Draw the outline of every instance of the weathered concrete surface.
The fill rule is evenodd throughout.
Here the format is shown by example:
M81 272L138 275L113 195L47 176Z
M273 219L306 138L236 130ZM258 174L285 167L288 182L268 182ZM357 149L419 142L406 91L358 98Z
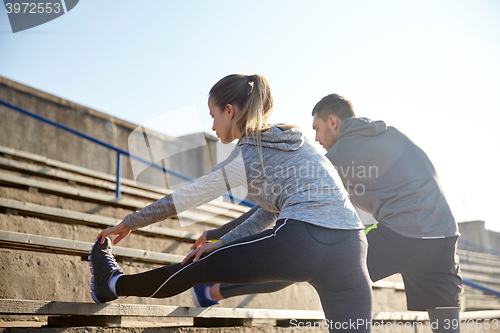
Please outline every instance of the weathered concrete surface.
M87 261L82 261L81 257L10 249L1 249L0 254L0 298L67 301L78 302L90 302L90 274ZM1 213L0 218L0 230L19 232L79 241L92 242L101 229L86 225L60 223L39 218ZM223 301L220 307L232 307L321 310L318 296L313 288L304 283L293 286L274 294L244 296ZM26 190L20 188L0 187L0 197L15 200L91 214L95 214L120 219L131 212L131 210L71 199L52 194ZM137 233L133 233L119 244L123 247L182 255L186 255L192 245L165 238L151 237ZM193 306L189 293L184 293L176 298L161 300L130 297L122 300L127 303L177 305ZM123 268L129 275L161 266L154 265L128 264L124 263ZM194 224L182 228L182 230L199 233L206 229L206 225ZM179 228L179 220L168 220L157 224L162 227ZM2 170L2 173L18 174L14 171ZM44 180L48 182L61 183L55 180ZM30 176L32 180L38 176ZM76 188L81 186L72 185Z
M146 145L152 146L155 162L160 163L162 158L165 167L191 177L199 177L209 170L216 159L215 143L219 139L207 134L201 134L180 138L173 138L148 129L143 131L147 134L147 143L142 130L137 125L19 83L0 76L0 99L89 135L125 150L137 153L145 159L150 160L150 153ZM98 171L112 174L116 173L116 153L108 149L20 113L2 105L0 109L0 145L38 154ZM162 172L150 167L135 177L143 182L160 186L165 186L165 178ZM130 159L123 157L123 177L134 179ZM205 138L206 144L199 148L200 135ZM173 182L179 182L174 178L168 178Z
M90 295L90 275L88 262L79 257L73 256L2 249L0 253L0 269L2 280L0 287L0 297L6 299L49 300L80 302L92 302ZM229 308L257 308L280 309L313 310L321 310L319 299L314 289L306 283L297 283L276 293L256 295L241 296L221 301L220 307ZM389 290L375 290L374 295L374 312L391 311L406 311L404 292ZM121 298L115 302L134 304L151 304L185 306L193 306L189 291L178 296L166 299L156 299L132 297ZM123 263L121 265L126 274L134 274L162 266L135 263L129 264ZM18 282L22 275L22 283Z
M2 282L0 286L0 297L6 299L45 300L51 300L81 302L92 302L90 295L90 273L88 263L79 257L72 256L4 249L0 249L0 271ZM279 292L271 294L255 295L237 297L221 302L221 307L292 309L302 310L306 309L321 310L318 298L315 291L306 284L297 284ZM172 305L181 306L193 306L189 292L185 292L180 295L171 298L159 299L132 297L118 299L115 303ZM120 264L126 274L134 274L162 266L135 263L129 264Z

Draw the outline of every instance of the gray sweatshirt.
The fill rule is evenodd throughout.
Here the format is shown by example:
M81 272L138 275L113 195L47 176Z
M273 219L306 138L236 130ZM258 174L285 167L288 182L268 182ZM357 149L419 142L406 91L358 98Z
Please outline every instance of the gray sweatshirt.
M140 210L125 217L124 222L129 229L134 230L179 214L187 209L201 205L215 199L231 189L240 186L247 188L249 193L260 207L244 222L220 238L227 244L237 239L260 232L278 219L292 218L327 228L342 229L363 229L336 170L327 158L314 148L301 132L294 128L286 130L274 126L261 134L262 154L263 160L261 161L255 139L244 137L228 158L217 165L209 172L192 183L168 195Z
M406 136L394 127L387 127L383 121L375 121L365 118L348 118L342 122L337 143L325 154L336 167L353 203L369 213L377 220L401 235L414 238L435 238L459 235L458 228L442 189L434 167L425 152Z

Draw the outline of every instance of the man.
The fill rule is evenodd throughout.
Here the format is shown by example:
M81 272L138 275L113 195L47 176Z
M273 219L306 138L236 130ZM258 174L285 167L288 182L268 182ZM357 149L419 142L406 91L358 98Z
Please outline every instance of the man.
M341 95L333 94L323 98L313 109L313 127L316 132L316 139L327 151L327 157L337 169L353 203L365 211L370 212L378 223L371 227L367 235L369 245L367 263L370 276L374 282L399 272L404 279L408 310L427 311L432 323L438 323L433 332L459 332L459 328L453 331L453 320L459 320L459 299L462 282L456 254L456 244L459 233L457 224L444 195L434 168L426 154L405 135L393 127L389 127L382 121L374 121L364 118L356 118L351 103ZM194 299L209 301L204 305L210 305L210 295L214 296L215 300L244 294L276 291L290 284L278 282L256 285L214 285L209 288L199 286L194 289ZM220 233L226 232L252 214L252 210L220 229L210 231L199 239L204 242L203 237L218 238Z

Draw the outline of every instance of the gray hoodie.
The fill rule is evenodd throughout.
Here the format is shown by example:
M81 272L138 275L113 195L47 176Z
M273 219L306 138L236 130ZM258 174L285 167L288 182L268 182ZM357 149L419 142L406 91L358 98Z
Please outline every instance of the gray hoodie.
M365 118L348 118L343 121L341 126L336 144L325 154L336 167L353 203L373 215L376 220L386 225L401 235L414 238L435 238L459 235L458 228L442 189L436 172L426 153L402 133L393 127L387 127L383 121L375 121Z
M336 170L326 157L316 150L298 129L283 130L275 126L261 133L262 156L261 160L255 139L244 137L228 158L214 167L211 171L191 184L186 186L140 210L125 217L124 222L129 229L133 230L176 215L189 208L197 206L215 199L236 186L244 186L260 208L249 218L221 238L226 244L239 238L260 232L278 219L290 218L329 228L340 229L363 229Z

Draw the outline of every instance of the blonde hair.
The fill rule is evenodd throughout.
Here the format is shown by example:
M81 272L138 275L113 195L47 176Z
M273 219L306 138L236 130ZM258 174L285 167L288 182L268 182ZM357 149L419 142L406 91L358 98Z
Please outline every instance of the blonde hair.
M209 93L210 99L213 104L223 109L229 104L239 107L239 111L233 124L231 131L233 134L236 127L242 135L239 139L241 142L242 136L252 137L256 140L262 165L263 166L262 148L261 141L261 131L269 127L267 121L273 111L274 106L273 99L269 83L266 78L258 74L250 75L232 74L223 78L212 87Z

